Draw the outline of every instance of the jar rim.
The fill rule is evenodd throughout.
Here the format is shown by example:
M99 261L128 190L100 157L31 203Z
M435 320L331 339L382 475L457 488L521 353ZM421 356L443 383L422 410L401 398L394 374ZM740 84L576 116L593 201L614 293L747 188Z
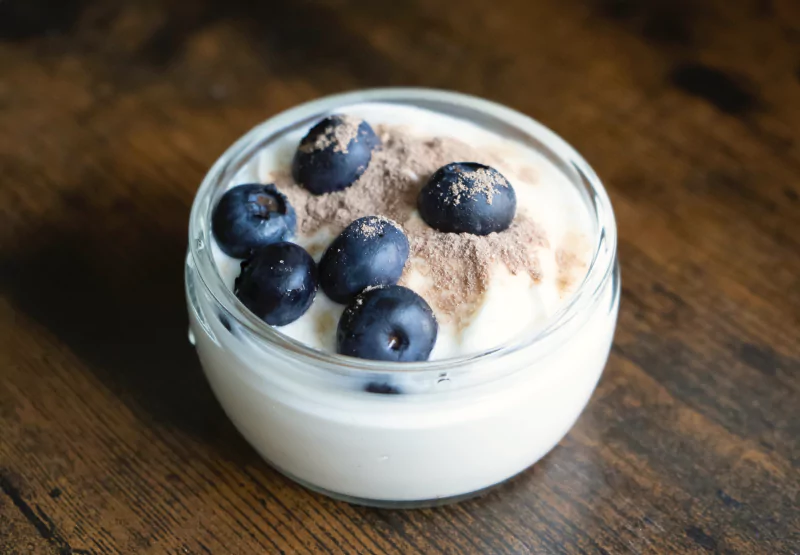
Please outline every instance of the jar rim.
M502 358L550 338L579 314L593 305L612 276L616 260L617 238L616 222L609 197L601 181L589 164L574 148L547 127L527 116L503 105L474 96L456 92L425 88L398 88L365 89L327 96L298 105L273 116L251 129L226 150L212 166L204 178L193 201L189 223L189 252L203 286L224 311L251 334L285 355L338 373L349 371L418 373L451 370L487 360ZM223 281L212 255L210 220L215 192L234 174L228 166L241 161L243 155L254 154L261 148L264 137L278 136L287 128L303 120L315 120L332 111L367 102L396 103L418 106L422 103L468 109L508 125L547 148L551 156L574 172L587 188L597 225L591 261L583 280L565 303L541 325L529 333L522 333L499 345L487 350L455 357L418 362L392 362L361 359L317 350L276 330L245 308ZM247 151L256 143L259 149Z

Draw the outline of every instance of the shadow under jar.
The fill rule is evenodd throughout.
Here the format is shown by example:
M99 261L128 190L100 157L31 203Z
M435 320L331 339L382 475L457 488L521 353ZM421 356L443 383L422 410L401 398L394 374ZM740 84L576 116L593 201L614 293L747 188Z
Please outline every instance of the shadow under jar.
M569 430L587 403L605 366L613 335L619 303L620 282L616 253L616 226L608 196L594 172L578 153L548 129L514 110L477 98L449 92L420 89L374 89L327 97L287 110L256 127L234 144L212 167L197 193L190 219L190 243L186 266L186 288L192 337L205 373L224 410L248 442L276 469L307 488L353 503L393 508L437 505L470 497L519 474L550 451ZM550 319L490 351L462 357L416 363L390 363L356 359L314 350L284 335L247 311L225 284L212 258L210 220L212 209L237 172L265 147L284 134L308 127L326 115L366 101L418 107L468 121L538 152L563 174L580 195L591 215L593 249L588 271L575 292Z

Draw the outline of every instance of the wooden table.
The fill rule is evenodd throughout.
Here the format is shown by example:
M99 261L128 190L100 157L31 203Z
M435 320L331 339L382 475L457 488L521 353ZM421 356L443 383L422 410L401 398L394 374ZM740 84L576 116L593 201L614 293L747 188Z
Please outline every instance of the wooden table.
M374 2L370 0L198 1L3 0L0 4L0 129L2 301L0 311L0 553L675 553L787 554L800 552L800 142L800 5L795 1L457 0ZM418 85L457 89L499 101L541 120L579 148L607 183L619 221L624 292L618 330L607 370L579 423L553 452L523 476L480 499L432 511L381 511L349 506L303 490L269 468L239 436L215 402L188 341L182 279L189 205L205 170L232 141L256 123L299 102L340 90L384 85Z

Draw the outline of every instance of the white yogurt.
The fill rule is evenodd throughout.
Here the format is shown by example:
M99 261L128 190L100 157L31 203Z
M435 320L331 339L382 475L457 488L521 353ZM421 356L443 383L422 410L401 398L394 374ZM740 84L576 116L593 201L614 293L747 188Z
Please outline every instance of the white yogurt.
M425 504L482 490L517 474L544 456L565 435L588 401L607 359L618 309L619 279L609 271L616 265L614 221L601 185L595 182L606 241L600 243L597 257L606 269L590 292L583 286L580 298L548 333L520 349L461 362L442 361L433 369L404 370L405 366L377 363L353 369L336 357L287 348L253 333L240 320L223 324L220 305L208 286L214 271L195 247L188 258L186 282L191 328L203 369L223 408L244 437L275 467L306 486L350 501L387 506ZM545 321L565 302L551 268L556 264L554 245L575 240L574 233L590 233L592 218L567 178L537 154L523 149L520 154L527 164L534 160L539 177L534 184L515 174L513 164L501 169L516 187L520 205L531 211L547 231L551 244L541 284L530 284L498 267L479 311L460 335L446 330L440 336L436 354L441 357L464 352L477 344L498 344L535 320ZM365 105L353 108L354 97L382 100L432 99L492 116L534 135L546 145L559 141L520 115L473 98L450 93L388 89L325 99L275 118L283 125L334 109L359 115L372 122L414 119L418 133L439 134L450 132L474 142L499 140L467 123L407 108ZM281 331L324 352L333 350L331 333L341 308L320 294L306 316ZM268 170L289 161L302 129L257 155L234 182L263 181ZM238 270L238 263L214 250L214 258L229 287ZM397 396L369 393L371 383L400 392ZM552 151L569 158L578 156L556 144ZM193 216L192 230L200 229Z
M453 357L487 350L506 342L533 326L546 322L565 301L586 270L591 252L591 220L586 204L565 176L540 154L468 122L420 108L374 103L366 103L347 107L346 113L364 119L374 127L381 124L402 125L405 132L424 138L441 137L457 138L477 149L497 153L496 167L513 185L517 196L518 214L526 214L544 230L548 242L536 252L542 271L541 280L536 282L526 273L512 275L499 259L492 271L488 289L469 321L451 322L432 306L440 325L437 341L430 360ZM338 320L345 306L331 302L320 290L311 309L296 321L280 328L281 332L318 350L335 352L336 326L327 325ZM250 160L229 183L229 187L254 182L269 183L275 173L288 173L296 147L308 129L298 129L274 141ZM426 279L428 260L414 259L409 262L406 279L410 286L425 298L432 284ZM334 231L324 228L310 237L299 234L293 241L313 252L317 261L335 237ZM560 275L556 255L559 249L567 250L580 260L570 287L559 286ZM230 288L239 272L239 261L231 258L214 245L214 257L223 279ZM415 209L401 225L421 219Z

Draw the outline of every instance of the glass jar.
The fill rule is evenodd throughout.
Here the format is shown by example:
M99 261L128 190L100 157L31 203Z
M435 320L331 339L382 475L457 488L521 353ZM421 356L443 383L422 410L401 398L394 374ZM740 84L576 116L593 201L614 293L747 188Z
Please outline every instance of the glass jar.
M452 92L400 88L359 91L322 98L276 115L247 133L224 153L205 177L192 206L186 280L191 335L207 378L224 410L248 442L277 470L308 488L348 502L382 507L419 507L446 503L475 495L522 472L550 451L569 430L587 403L605 366L613 335L619 303L620 281L616 253L616 225L608 196L596 174L576 151L545 127L522 114L492 102ZM560 170L581 195L592 218L595 248L588 272L572 298L545 324L487 352L458 358L415 363L390 363L357 359L316 351L280 333L247 311L221 279L211 252L210 212L232 178L259 150L285 133L304 128L333 111L346 111L348 104L378 102L419 107L469 121L538 151Z

